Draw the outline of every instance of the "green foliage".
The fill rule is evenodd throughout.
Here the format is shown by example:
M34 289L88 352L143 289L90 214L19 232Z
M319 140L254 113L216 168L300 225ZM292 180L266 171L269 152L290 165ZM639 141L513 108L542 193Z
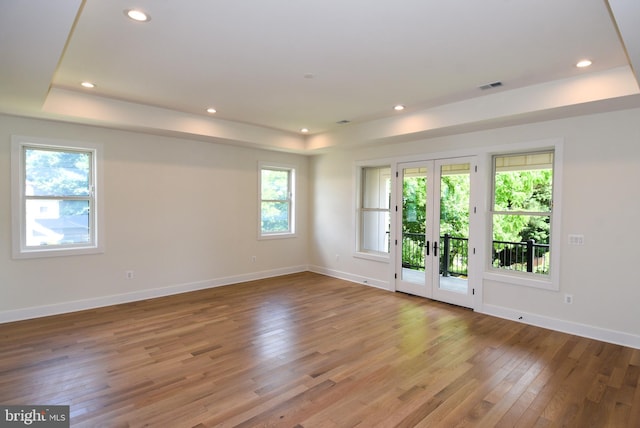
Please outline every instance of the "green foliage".
M261 172L261 231L269 233L287 232L290 228L290 219L289 210L290 206L289 199L289 177L290 171L286 170L263 169Z
M495 191L494 210L507 213L513 210L514 214L506 214L494 215L493 226L493 239L499 241L522 242L532 238L538 243L549 243L549 230L550 232L548 217L522 215L514 212L550 212L552 203L552 169L542 169L541 170L497 172L495 176Z
M48 196L63 197L86 196L90 195L90 169L91 157L90 153L85 152L45 150L28 148L25 152L26 159L25 168L25 174L28 196ZM60 202L60 215L65 216L80 215L87 214L88 205L86 201L65 200Z
M427 180L425 176L418 176L416 177L405 177L403 184L403 206L402 213L403 217L402 222L403 231L402 246L402 260L403 266L424 269L425 264L424 255L426 216Z
M441 184L440 215L440 235L449 234L456 237L468 238L469 232L469 208L470 186L468 174L442 175Z
M424 266L424 239L426 223L427 181L426 177L405 177L403 187L403 264L413 266ZM469 231L469 197L470 191L468 174L443 175L441 179L440 222L440 235L449 234L455 237L467 238ZM459 251L459 247L451 247L450 260L454 260Z
M285 232L289 231L289 206L288 202L262 202L261 207L261 227L263 232L272 233Z
M529 215L536 213L550 213L552 206L552 182L553 174L551 169L536 169L532 170L500 171L495 175L495 189L494 210L502 213L493 215L493 240L519 243L532 239L539 244L549 244L550 218L544 215ZM413 266L424 266L424 237L426 224L427 200L427 178L418 177L404 177L403 190L403 264ZM440 236L447 234L453 237L468 238L469 230L469 202L470 190L468 174L443 175L441 179L440 218ZM454 239L450 241L450 262L460 259L464 250ZM548 257L548 249L543 247L535 247L535 257ZM467 266L459 266L459 270L464 270ZM515 256L508 259L515 262Z
M426 177L407 177L404 179L403 190L403 233L419 233L424 235L425 231L426 211Z
M262 200L287 200L289 191L289 170L281 170L263 169L261 173L261 192Z

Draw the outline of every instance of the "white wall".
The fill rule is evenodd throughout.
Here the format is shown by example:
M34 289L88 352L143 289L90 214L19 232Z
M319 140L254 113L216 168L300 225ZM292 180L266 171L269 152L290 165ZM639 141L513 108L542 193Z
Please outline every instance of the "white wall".
M218 285L306 269L308 258L308 158L304 156L217 144L0 115L0 322ZM11 134L102 143L104 148L104 180L106 224L106 250L105 254L20 260L11 259L10 154L10 138ZM258 240L258 164L260 160L290 164L297 167L297 237L289 239ZM134 279L125 279L125 270L134 270Z
M312 158L311 173L313 218L310 257L313 270L393 289L392 265L353 257L354 242L353 175L355 162L367 159L424 157L431 153L454 151L458 153L477 148L559 138L564 139L564 180L563 184L560 291L550 291L483 280L482 302L478 309L483 312L514 319L521 317L526 322L629 345L640 348L640 273L636 269L640 264L640 112L636 109L436 138L407 143L361 145L349 150L334 149ZM585 246L567 246L567 235L576 233L585 235ZM573 294L574 302L571 306L562 302L565 293Z
M560 292L483 281L481 311L571 332L640 347L640 281L635 270L640 252L636 243L640 233L640 109L636 109L416 141L408 143L360 145L351 149L329 148L327 153L311 157L217 144L0 115L0 322L218 285L305 269L309 265L318 271L392 289L392 268L389 264L353 257L355 231L354 162L368 159L395 158L420 158L431 153L455 151L461 153L476 148L557 138L564 138L564 168ZM22 260L11 259L10 186L10 134L96 142L104 144L107 242L105 254ZM257 162L261 160L297 165L298 238L257 241ZM568 233L584 233L586 245L579 247L565 245ZM567 305L562 302L565 293L573 294L574 304ZM126 280L125 270L135 270L135 279Z

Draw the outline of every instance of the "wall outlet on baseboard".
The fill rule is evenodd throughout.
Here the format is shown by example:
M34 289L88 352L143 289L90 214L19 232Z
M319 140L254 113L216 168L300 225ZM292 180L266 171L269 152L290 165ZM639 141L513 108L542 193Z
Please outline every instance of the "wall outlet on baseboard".
M133 279L134 277L134 272L133 270L129 270L125 272L125 275L126 279Z
M573 302L573 296L570 294L565 294L564 297L564 303L567 304L572 304Z

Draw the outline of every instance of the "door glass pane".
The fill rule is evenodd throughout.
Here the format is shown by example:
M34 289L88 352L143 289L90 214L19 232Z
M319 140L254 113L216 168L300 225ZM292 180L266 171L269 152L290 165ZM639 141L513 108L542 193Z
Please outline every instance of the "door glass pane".
M440 271L439 288L448 291L467 294L468 290L467 280L468 272L468 256L470 185L470 163L450 164L441 166L440 175L440 210L439 267Z
M403 195L402 218L402 279L419 284L425 284L425 248L427 201L427 170L425 167L403 169Z

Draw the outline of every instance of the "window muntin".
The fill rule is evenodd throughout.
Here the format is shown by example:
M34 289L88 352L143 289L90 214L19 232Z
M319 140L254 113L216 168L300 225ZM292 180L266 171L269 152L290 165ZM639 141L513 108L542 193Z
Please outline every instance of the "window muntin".
M391 166L372 166L360 168L359 192L360 194L358 212L358 233L357 252L388 256L390 249L390 209L391 187Z
M260 169L260 235L263 237L274 236L291 235L295 233L294 224L294 183L295 171L292 167L273 166L263 165Z
M82 254L103 252L98 232L98 210L96 186L97 182L98 145L65 144L59 145L52 142L24 137L14 137L12 150L13 198L13 253L16 258Z
M551 227L553 211L553 195L554 151L499 155L493 156L493 184L491 218L492 228L491 265L493 269L544 278L549 277L551 270Z

